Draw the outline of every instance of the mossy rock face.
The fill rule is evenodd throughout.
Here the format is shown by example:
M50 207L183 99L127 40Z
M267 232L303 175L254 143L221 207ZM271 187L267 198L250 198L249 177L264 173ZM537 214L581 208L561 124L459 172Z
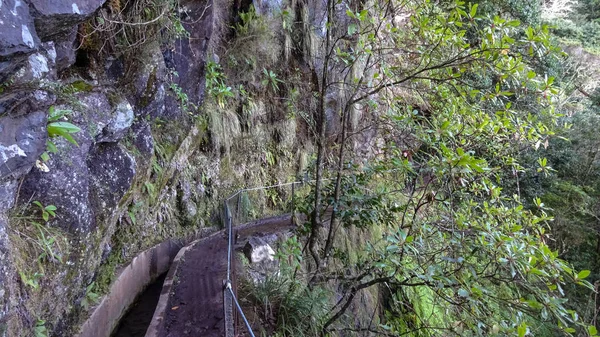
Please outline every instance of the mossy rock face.
M204 68L210 46L215 44L212 30L227 25L226 19L214 23L216 14L229 13L228 4L220 3L207 7L202 2L186 0L190 25L190 39L183 38L172 50L156 41L148 44L137 55L126 55L124 67L128 73L116 82L99 74L106 65L96 64L93 69L81 69L82 76L50 84L58 97L57 108L72 110L68 120L82 129L74 135L77 146L61 138L53 139L58 149L46 164L50 171L43 172L35 168L24 178L19 195L19 205L26 208L32 200L38 200L44 205L55 205L57 216L44 225L61 246L52 248L60 251L62 263L42 256L33 244L23 244L22 237L9 236L17 232L30 235L34 241L40 239L30 220L24 221L15 213L5 227L0 213L0 265L7 274L0 274L0 323L9 311L16 313L8 321L6 333L0 324L0 335L29 335L38 318L43 321L51 336L73 335L88 313L82 302L86 297L87 287L94 282L93 292L102 294L108 289L117 271L142 251L169 238L183 238L201 235L209 227L219 227L223 199L243 188L269 185L291 181L305 165L311 148L309 141L298 141L296 117L287 117L274 91L266 92L260 84L263 66L273 70L284 80L285 68L277 69L282 48L275 36L280 23L275 16L262 18L268 33L257 46L257 56L248 55L250 59L259 60L264 56L266 64L255 63L251 73L239 77L240 81L250 78L256 85L249 89L254 104L243 119L238 113L238 107L248 103L237 97L230 98L222 108L204 93ZM253 217L281 213L288 193L284 189L245 195L244 206ZM191 119L167 89L172 82L179 85L192 103L198 106ZM226 83L237 89L241 83ZM31 210L27 215L40 216ZM100 42L90 39L81 42Z

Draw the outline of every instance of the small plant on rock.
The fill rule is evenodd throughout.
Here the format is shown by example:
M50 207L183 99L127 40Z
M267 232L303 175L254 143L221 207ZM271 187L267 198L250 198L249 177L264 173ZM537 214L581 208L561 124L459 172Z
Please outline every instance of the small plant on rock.
M276 76L278 75L274 72L265 68L263 68L263 74L265 75L265 79L262 81L262 85L265 86L269 87L275 92L279 91L279 83L283 83L283 81Z
M46 142L46 150L40 157L41 161L37 160L36 165L41 171L48 172L49 170L45 163L50 160L49 153L57 153L58 151L57 147L51 139L53 138L60 137L77 146L78 144L72 135L81 131L81 129L75 125L67 121L67 116L73 111L64 109L56 109L53 105L49 110L48 123L47 127L48 139Z
M224 109L226 98L234 97L233 89L225 84L226 78L222 71L221 66L213 61L209 61L206 65L206 87L210 96L214 97L220 107Z
M46 337L48 336L48 332L46 326L45 327L46 321L44 320L38 319L34 328L34 331L35 337Z
M92 282L91 284L86 287L86 290L85 297L82 299L81 304L84 309L87 310L93 305L97 303L98 303L99 299L100 299L100 295L94 291L95 289L95 282Z

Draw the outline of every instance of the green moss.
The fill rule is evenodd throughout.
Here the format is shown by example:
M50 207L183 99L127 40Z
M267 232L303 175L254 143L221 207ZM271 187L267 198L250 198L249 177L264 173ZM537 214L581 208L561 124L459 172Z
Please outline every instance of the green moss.
M93 86L82 80L81 80L73 82L68 86L72 87L70 91L73 93L80 92L91 92L93 88Z
M122 263L121 259L119 257L120 253L113 249L113 250L109 255L105 263L101 265L97 272L96 281L96 291L100 294L106 294L110 288L111 284L115 279L118 266Z
M142 94L140 99L139 106L142 108L147 107L152 101L153 100L156 93L156 85L155 87L157 77L156 72L156 68L157 67L153 68L149 75L144 92Z

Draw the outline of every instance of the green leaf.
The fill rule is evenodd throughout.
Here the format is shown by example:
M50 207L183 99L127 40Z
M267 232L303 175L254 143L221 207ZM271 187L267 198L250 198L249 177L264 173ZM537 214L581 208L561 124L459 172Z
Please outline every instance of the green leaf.
M350 24L348 27L348 35L352 35L356 32L357 28L358 27L354 24Z
M71 123L67 122L53 122L48 125L49 133L52 132L60 133L64 132L71 133L76 133L80 131L81 131L81 129Z
M395 245L389 245L391 246L387 246L386 249L389 252L395 252L399 251L399 246Z
M527 326L525 322L523 322L518 326L517 330L518 334L519 337L524 337L526 335L527 331Z
M588 332L590 335L591 336L597 336L597 328L594 326L590 326L592 325L588 326Z
M60 136L64 138L75 145L79 145L70 134L76 133L82 130L80 128L68 122L53 122L48 125L47 129L49 137L55 137Z
M470 17L475 17L477 11L478 5L479 4L476 4L472 5L470 12Z
M53 153L57 153L58 150L57 149L55 145L52 141L48 140L46 142L46 148L48 152Z
M580 280L582 280L589 276L591 272L588 270L583 270L578 273L576 278Z

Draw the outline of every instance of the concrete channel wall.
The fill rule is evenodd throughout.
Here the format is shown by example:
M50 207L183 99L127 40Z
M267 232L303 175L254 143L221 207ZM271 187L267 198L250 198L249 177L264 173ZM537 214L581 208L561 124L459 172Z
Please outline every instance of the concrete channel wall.
M103 298L87 321L83 324L77 337L109 337L113 330L141 292L159 276L168 271L174 258L188 240L168 240L153 247L143 252L133 259L129 265L121 270L116 280L111 286L109 293Z

